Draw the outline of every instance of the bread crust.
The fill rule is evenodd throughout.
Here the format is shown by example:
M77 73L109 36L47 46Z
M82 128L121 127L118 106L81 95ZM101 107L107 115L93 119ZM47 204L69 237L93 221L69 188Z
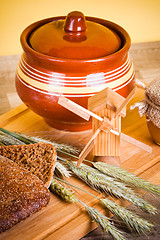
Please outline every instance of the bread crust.
M44 184L48 189L49 187L53 176L56 160L56 151L53 145L48 143L42 142L33 144L25 145L16 145L4 146L0 146L0 155L1 155L10 159L15 162L20 166L25 168L27 170L39 177L44 183Z
M4 157L0 156L0 233L10 228L14 225L36 212L49 203L50 197L50 193L48 189L44 185L42 181L35 175L21 167L16 163L11 160Z

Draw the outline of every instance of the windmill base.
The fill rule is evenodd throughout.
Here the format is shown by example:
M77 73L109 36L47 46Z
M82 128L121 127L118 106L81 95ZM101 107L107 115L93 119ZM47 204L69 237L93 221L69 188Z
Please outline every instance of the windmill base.
M120 163L120 157L118 156L94 156L94 157L93 161L96 162L100 161L101 162L106 162L106 163L118 166L122 165Z

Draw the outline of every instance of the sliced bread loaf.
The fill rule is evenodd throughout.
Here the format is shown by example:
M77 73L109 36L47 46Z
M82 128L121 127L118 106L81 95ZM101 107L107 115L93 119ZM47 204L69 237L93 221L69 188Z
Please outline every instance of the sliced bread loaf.
M0 156L0 233L10 228L22 220L41 209L43 207L47 205L50 199L50 194L48 189L44 185L42 181L35 175L21 167L16 163L11 160L4 157Z
M25 145L16 145L4 146L0 146L0 155L1 155L10 159L15 162L20 166L25 168L27 170L39 177L43 182L46 187L49 187L50 184L52 179L56 160L56 151L52 144L40 142L40 143Z

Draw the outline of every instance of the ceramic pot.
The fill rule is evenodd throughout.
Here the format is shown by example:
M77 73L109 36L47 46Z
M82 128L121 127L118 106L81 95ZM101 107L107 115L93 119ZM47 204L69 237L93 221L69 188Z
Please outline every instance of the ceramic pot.
M147 123L148 129L152 138L156 144L160 145L160 128L159 128L151 121L147 120Z
M80 12L75 12L68 13L67 17L63 16L46 19L36 22L27 27L21 35L21 44L24 51L21 58L17 69L16 78L16 86L17 92L22 101L33 111L44 118L48 124L55 128L70 131L79 131L91 128L91 122L87 122L64 108L57 103L59 95L63 95L68 98L86 108L87 106L88 98L103 89L109 87L125 97L130 93L134 85L134 74L133 65L128 55L131 42L129 35L121 26L109 21L92 17L86 17Z

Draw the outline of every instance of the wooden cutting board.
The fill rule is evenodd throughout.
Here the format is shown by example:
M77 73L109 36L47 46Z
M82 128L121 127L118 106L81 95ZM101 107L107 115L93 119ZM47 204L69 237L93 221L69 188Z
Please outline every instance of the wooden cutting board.
M66 203L51 193L51 200L48 206L16 225L11 229L1 234L0 235L0 240L34 240L38 240L42 239L49 240L78 240L90 231L96 227L95 223L91 222L83 207L78 203L74 204ZM136 94L129 104L127 110L127 116L122 122L122 132L131 136L138 140L150 145L153 148L152 155L139 148L131 144L121 140L121 166L129 171L134 173L150 181L155 184L160 184L160 147L153 142L148 131L145 119L145 117L140 118L137 110L130 111L129 106L135 102L141 100L143 97L143 90L137 90ZM91 135L91 131L72 133L57 130L48 126L42 118L30 110L24 105L20 105L20 106L0 116L0 126L9 130L32 134L33 135L37 135L44 136L59 142L68 143L79 147L83 147L89 139ZM81 191L74 189L76 196L87 205L96 207L99 211L104 211L98 204L97 200ZM80 180L72 177L68 180L73 184L86 190L98 196L99 194L87 186Z

